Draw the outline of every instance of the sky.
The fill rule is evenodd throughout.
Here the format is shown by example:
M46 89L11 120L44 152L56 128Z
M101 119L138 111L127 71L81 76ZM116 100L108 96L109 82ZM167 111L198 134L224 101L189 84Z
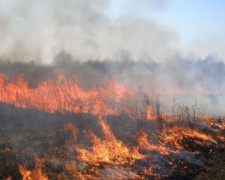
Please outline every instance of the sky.
M164 61L176 54L187 56L191 55L198 58L204 58L210 55L216 56L225 62L225 40L224 36L225 24L225 1L219 0L113 0L67 0L63 1L59 0L0 0L0 58L15 61L28 61L32 59L40 59L45 63L50 63L56 54L62 50L67 52L77 59L81 60L94 59L115 58L119 52L126 50L130 52L135 59L140 59L143 54L156 61Z
M170 4L168 10L165 14L168 18L168 22L173 22L175 25L180 38L181 44L184 50L189 51L194 51L198 50L205 54L210 53L214 53L224 58L224 54L225 40L224 36L225 28L225 1L219 0L199 0L193 1L183 0L181 1L177 0L173 0Z
M224 47L225 49L225 40L224 36L225 28L225 1L219 0L176 0L160 1L159 4L155 3L157 1L148 4L139 2L134 0L124 0L121 4L121 0L114 0L111 5L109 16L114 19L128 13L136 15L146 19L151 19L168 28L172 30L177 33L179 40L179 45L181 53L190 54L196 54L197 58L199 56L203 58L209 55L213 55L223 59L225 58ZM124 5L129 2L133 2L129 6L129 8Z

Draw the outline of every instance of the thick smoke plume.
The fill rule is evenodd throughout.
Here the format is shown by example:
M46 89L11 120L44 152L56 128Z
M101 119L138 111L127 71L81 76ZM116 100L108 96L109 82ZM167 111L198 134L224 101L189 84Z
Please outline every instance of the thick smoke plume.
M129 50L133 56L138 57L142 54L149 54L153 59L162 60L173 54L176 47L178 38L176 33L164 27L157 23L150 17L146 19L139 17L138 14L132 14L134 8L129 5L134 3L137 8L134 10L140 12L146 5L151 11L156 10L163 9L165 2L152 0L150 1L124 1L121 5L124 11L117 15L111 9L113 0L68 0L64 1L56 0L36 0L32 1L26 0L4 0L0 2L0 57L4 59L9 59L12 61L29 61L33 59L47 63L52 62L53 57L63 49L71 54L79 60L95 59L96 58L101 59L110 58L116 56L117 52L121 50Z
M4 0L0 2L0 58L4 60L9 60L12 62L2 61L0 67L2 72L12 78L24 73L26 79L31 87L35 88L39 82L51 78L56 78L61 71L69 78L75 75L78 79L79 85L84 89L89 89L101 85L108 77L112 77L126 85L142 91L147 94L154 94L160 98L166 106L171 107L174 98L188 105L198 104L199 106L208 107L210 113L214 113L218 115L222 114L222 108L224 104L224 92L225 88L224 79L225 75L224 68L224 63L220 62L216 58L210 57L200 60L192 58L173 57L177 50L178 38L177 33L155 22L152 17L144 18L133 11L142 11L142 9L148 7L149 10L164 10L167 6L167 1L145 0L138 1L132 0L132 2L127 0L120 3L121 7L116 15L112 9L114 1L110 0L68 0L64 1L56 0L36 0L32 1L26 0ZM47 66L39 64L49 64Z

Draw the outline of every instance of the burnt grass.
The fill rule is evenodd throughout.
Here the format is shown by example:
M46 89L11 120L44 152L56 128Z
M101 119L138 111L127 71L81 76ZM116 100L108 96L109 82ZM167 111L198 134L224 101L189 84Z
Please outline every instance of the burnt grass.
M65 149L65 141L71 138L71 133L64 131L64 125L71 123L75 125L79 130L77 142L75 143L88 145L87 140L88 136L83 134L89 130L101 138L102 136L101 128L96 117L89 114L71 114L49 113L32 109L23 109L10 105L4 104L0 104L0 179L5 179L9 177L16 180L22 178L19 172L18 165L22 164L29 170L34 168L35 164L34 157L35 154L41 157L50 157L49 159L59 159L62 153L69 152ZM153 173L157 174L161 174L161 179L194 179L198 180L203 179L224 179L225 175L225 151L221 142L216 145L210 143L200 146L195 143L196 138L184 137L181 143L184 148L182 158L176 154L166 156L160 155L154 160L150 159L145 162L138 161L130 167L133 170L139 175L143 175L147 179L153 179L157 178L144 175L143 167L147 167L153 163L159 168L153 168ZM127 144L136 145L134 137L142 128L148 134L159 133L156 123L130 119L125 113L118 116L108 116L107 121L116 138ZM68 159L76 157L77 152L73 150L69 154L65 153L65 157L61 158L58 163L53 163L47 158L44 165L43 172L47 174L50 179L57 179L58 175L64 173L63 167ZM209 129L202 130L213 136L215 132ZM196 150L200 153L194 156L190 156L187 152L195 152ZM224 135L225 131L221 131L219 135ZM104 164L98 168L104 169ZM68 174L67 179L72 179ZM142 152L146 154L151 152Z

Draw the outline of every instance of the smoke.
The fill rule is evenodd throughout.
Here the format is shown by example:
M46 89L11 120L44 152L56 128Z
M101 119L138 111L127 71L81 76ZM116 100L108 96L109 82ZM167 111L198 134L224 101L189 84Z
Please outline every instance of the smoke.
M207 104L211 112L221 114L223 105L223 93L225 89L224 80L224 64L213 57L208 57L202 60L192 57L188 59L186 58L173 56L178 49L178 44L179 38L176 32L156 22L153 17L143 18L141 12L147 9L150 11L164 11L167 7L169 1L155 0L127 0L121 1L103 0L68 0L64 1L58 0L2 0L0 3L0 58L16 62L20 61L25 62L31 62L26 64L17 63L1 64L1 71L11 77L21 74L25 74L25 78L31 87L35 87L38 82L51 77L56 78L59 72L63 72L69 77L75 74L78 78L80 86L84 89L95 87L103 82L108 77L116 77L117 80L129 86L137 87L147 93L155 91L160 91L168 94L163 99L170 98L167 102L172 102L173 97L187 104L191 105L195 103L197 98L199 104ZM30 60L45 64L54 63L49 66L37 65ZM204 43L205 47L202 51L209 49L211 43ZM198 50L199 44L192 48ZM184 94L189 94L190 96L184 97ZM117 1L117 6L112 5ZM199 52L204 54L207 52ZM101 62L102 59L106 60Z
M183 58L179 56L171 58L170 60L163 62L156 62L150 59L142 60L133 59L127 51L122 52L116 59L102 61L98 60L91 60L83 62L75 61L72 55L71 55L63 51L55 56L53 64L47 66L34 63L35 62L25 63L20 63L0 62L0 71L10 78L15 79L21 74L24 74L25 81L27 81L30 88L36 88L39 82L47 80L49 78L57 80L59 74L61 73L65 74L68 79L76 77L79 87L84 90L88 90L103 86L108 78L114 78L117 82L121 83L127 87L131 88L136 98L134 103L141 103L144 94L154 99L156 96L161 101L166 111L170 111L172 109L174 100L181 105L198 108L199 113L203 114L208 113L214 116L224 116L225 88L225 64L212 56L202 59Z
M141 12L143 8L147 7L151 10L155 10L164 9L166 2L153 0L149 1L125 1L120 4L122 9L119 16L114 16L115 11L111 12L113 0L68 0L64 1L56 0L36 0L32 1L26 0L4 0L0 2L0 36L1 40L0 47L0 57L3 59L9 59L12 61L25 61L36 60L40 62L47 63L52 62L53 57L63 49L77 59L81 60L113 58L119 50L128 50L132 52L132 56L137 57L144 52L156 60L163 60L172 55L175 51L177 45L178 37L172 30L157 23L150 17L147 19L142 18L133 12L134 4L136 7L135 12Z

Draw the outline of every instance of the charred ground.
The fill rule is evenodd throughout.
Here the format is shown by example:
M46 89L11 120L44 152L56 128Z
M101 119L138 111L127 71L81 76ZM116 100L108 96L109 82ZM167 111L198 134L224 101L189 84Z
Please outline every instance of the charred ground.
M43 164L42 172L47 174L49 179L70 179L75 177L66 168L68 162L75 160L78 154L72 147L72 145L79 144L87 146L91 145L89 134L87 132L91 131L99 137L104 139L97 117L89 114L67 114L65 115L57 113L52 114L32 109L25 110L9 105L1 104L1 169L1 179L5 179L9 177L13 179L18 179L22 178L21 174L18 167L19 164L25 165L29 169L33 169L35 165L34 156L45 157L44 166ZM204 142L200 139L195 137L191 137L183 135L183 139L178 143L183 147L182 154L173 153L169 155L160 155L158 150L154 150L150 151L145 149L141 150L143 154L150 153L155 154L155 160L150 159L146 161L139 160L131 166L124 164L119 167L102 162L98 167L100 172L107 171L108 166L114 166L114 172L125 179L130 178L127 174L120 172L116 168L128 168L134 170L138 175L145 179L196 179L201 179L204 177L222 177L221 167L217 166L223 164L224 150L224 141L218 141L217 145L208 141ZM118 116L108 116L107 122L118 140L126 144L137 145L135 137L140 130L144 130L149 135L159 132L158 131L157 123L151 121L147 122L130 119L126 114ZM93 165L87 163L81 160L78 160L74 171L85 172L101 179L101 175L97 175L92 172ZM205 129L201 128L201 131L211 135L214 139L219 135L224 137L224 130L220 130L216 134L214 130L219 127L212 127ZM65 131L65 125L71 124L79 129L77 140L72 138L74 134L69 131ZM152 174L146 174L142 169L152 164L156 166L152 168ZM167 123L167 128L173 127L173 124ZM65 144L68 139L70 147L66 147ZM196 124L191 124L192 128L196 128ZM200 152L194 155L188 152ZM202 141L202 145L195 142Z
M152 61L148 62L135 62L128 56L122 60L116 61L109 60L101 61L74 62L71 56L62 51L56 58L53 65L39 65L34 62L24 63L1 62L0 70L1 74L0 101L0 124L1 128L0 157L1 161L0 178L5 179L57 179L190 179L211 176L215 170L217 159L219 159L223 167L224 147L225 139L224 134L225 122L223 118L224 76L224 63L216 61L211 58L197 61L184 60L170 61L160 64ZM220 170L216 176L221 177ZM173 98L172 103L168 100ZM211 118L208 114L214 115Z

